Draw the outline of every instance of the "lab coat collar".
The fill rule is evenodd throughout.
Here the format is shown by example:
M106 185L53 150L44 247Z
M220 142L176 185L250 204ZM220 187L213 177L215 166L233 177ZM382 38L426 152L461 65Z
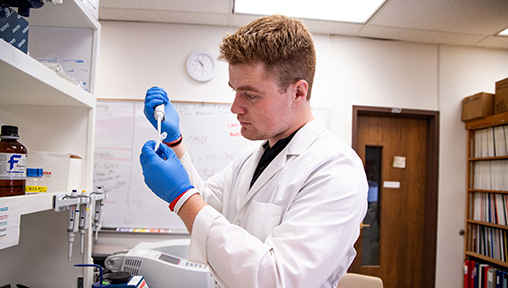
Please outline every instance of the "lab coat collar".
M294 136L286 148L281 151L272 161L262 173L243 199L238 199L238 210L240 214L242 210L244 210L245 206L256 193L260 189L279 171L283 168L288 159L292 156L297 156L304 152L315 140L321 132L322 133L325 127L319 120L312 120L302 127ZM260 146L247 161L253 161L246 167L253 167L255 168L263 152L263 148L261 144ZM242 177L251 178L254 172L253 170L248 169L246 174L242 175ZM249 182L243 182L246 183L250 183L250 179Z
M322 133L326 128L322 122L318 119L314 119L303 126L296 134L288 145L286 155L299 155L302 153L313 143L320 133ZM283 150L281 153L285 151Z

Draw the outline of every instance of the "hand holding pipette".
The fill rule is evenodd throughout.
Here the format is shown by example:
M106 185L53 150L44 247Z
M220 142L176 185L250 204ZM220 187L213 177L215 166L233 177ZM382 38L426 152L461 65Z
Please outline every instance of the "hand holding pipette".
M161 140L157 139L157 143L161 143L159 141L166 140L163 142L170 143L175 142L181 138L181 133L179 127L179 117L177 112L173 105L170 101L165 90L159 87L152 87L146 92L144 112L146 117L152 125L158 131L160 136L164 137L164 133L166 133L166 137ZM158 150L159 146L157 145L156 149ZM160 125L158 120L158 119L160 119Z
M167 136L164 142L167 145L159 145L160 142L148 141L142 148L142 153L140 156L140 160L146 184L156 195L170 204L170 209L178 213L179 207L178 203L183 203L189 197L179 197L184 194L188 195L192 195L197 192L189 181L189 177L175 153L170 147L175 147L181 143L182 139L182 135L179 128L179 116L173 104L170 102L164 89L157 87L152 87L146 92L144 113L151 124L163 134L167 132ZM163 110L164 114L156 111L163 108L158 105L165 105ZM157 119L165 119L160 121Z

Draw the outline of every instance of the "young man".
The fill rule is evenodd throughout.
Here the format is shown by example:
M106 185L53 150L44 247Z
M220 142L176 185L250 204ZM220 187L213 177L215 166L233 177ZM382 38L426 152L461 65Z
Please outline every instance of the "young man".
M148 90L145 101L145 114L155 128L154 107L166 103L166 119L162 125L170 141L154 152L155 141L149 141L143 146L140 158L146 183L153 192L170 204L170 208L180 216L191 234L191 243L187 260L208 264L219 287L335 287L357 254L353 246L359 234L360 224L366 214L368 185L361 160L351 148L314 119L309 103L316 62L314 44L310 33L300 21L279 15L259 18L222 40L220 59L229 62L229 85L236 93L231 109L240 122L242 135L249 140L266 140L261 144L255 143L246 149L228 166L205 182L201 180L193 166L181 140L178 115L162 89L155 87Z

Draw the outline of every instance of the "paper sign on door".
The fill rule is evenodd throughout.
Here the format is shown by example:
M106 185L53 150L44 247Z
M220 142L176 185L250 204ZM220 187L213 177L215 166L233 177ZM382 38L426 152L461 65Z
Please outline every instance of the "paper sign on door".
M384 181L383 183L383 187L386 188L400 188L400 182L398 181Z
M406 157L402 156L394 156L393 165L394 168L405 168L406 166Z

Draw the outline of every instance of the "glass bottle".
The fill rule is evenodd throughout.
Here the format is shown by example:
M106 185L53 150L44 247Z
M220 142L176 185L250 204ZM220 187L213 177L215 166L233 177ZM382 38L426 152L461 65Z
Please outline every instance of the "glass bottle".
M26 170L27 150L25 146L19 142L18 127L16 126L4 125L1 127L0 142L0 197L8 196L21 195L25 195L26 175Z

